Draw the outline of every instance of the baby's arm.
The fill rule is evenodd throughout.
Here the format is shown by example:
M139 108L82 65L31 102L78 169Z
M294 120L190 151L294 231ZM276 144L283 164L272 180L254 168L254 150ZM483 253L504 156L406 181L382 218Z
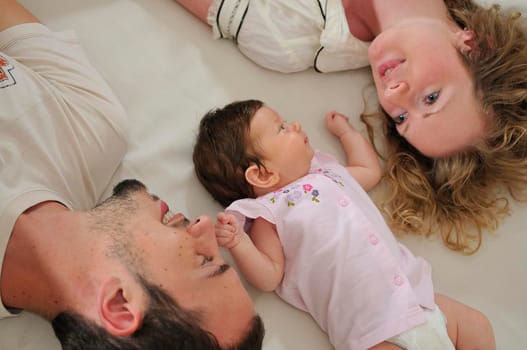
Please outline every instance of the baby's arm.
M255 219L251 231L251 237L243 231L233 214L219 213L217 217L217 222L215 226L216 237L219 245L229 249L239 269L246 279L254 286L263 291L273 291L279 284L282 279L284 270L284 257L282 247L274 225L261 218Z
M362 186L365 191L371 190L381 179L382 173L379 161L372 145L356 130L348 123L348 117L333 111L326 114L326 125L329 131L334 135L339 138L347 158L347 169L356 181Z

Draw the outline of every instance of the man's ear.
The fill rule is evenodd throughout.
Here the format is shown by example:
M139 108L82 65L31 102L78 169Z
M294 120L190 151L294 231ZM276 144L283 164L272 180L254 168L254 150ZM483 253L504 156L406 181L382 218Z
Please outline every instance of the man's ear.
M255 187L260 188L269 188L277 184L280 178L278 173L269 170L264 168L263 166L259 166L255 164L251 164L246 170L245 173L245 177L248 183Z
M143 317L145 304L144 297L144 293L138 284L133 286L123 284L122 280L115 278L111 278L103 282L100 293L98 306L99 308L99 315L102 327L111 334L117 336L127 336L131 335L140 327Z
M455 34L455 43L456 47L464 53L468 53L469 52L476 47L477 43L476 42L476 36L473 31L469 30L465 28L464 30L458 30Z

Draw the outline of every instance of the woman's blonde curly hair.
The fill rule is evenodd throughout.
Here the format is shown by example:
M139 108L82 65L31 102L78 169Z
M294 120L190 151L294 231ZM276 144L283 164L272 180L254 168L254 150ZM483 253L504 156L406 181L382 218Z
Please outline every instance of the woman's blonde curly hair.
M482 231L494 231L501 220L510 213L508 195L517 200L527 200L527 37L524 17L518 12L504 12L497 4L485 9L469 0L445 0L452 18L462 27L473 31L476 36L475 47L469 52L460 54L474 79L476 96L480 96L483 112L490 116L491 124L485 140L471 149L447 158L433 159L424 156L398 134L392 119L382 111L371 114L364 113L360 118L366 123L370 139L374 140L374 126L369 118L382 119L386 148L382 154L386 161L386 181L388 192L382 206L394 231L398 233L412 233L427 236L435 232L440 232L445 245L451 249L470 255L479 249L482 239Z

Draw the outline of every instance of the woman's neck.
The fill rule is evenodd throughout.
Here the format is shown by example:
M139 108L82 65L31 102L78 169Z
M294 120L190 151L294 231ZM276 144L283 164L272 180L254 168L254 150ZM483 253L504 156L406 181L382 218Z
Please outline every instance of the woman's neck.
M378 28L377 17L374 11L373 0L342 0L342 4L345 12L348 25L351 34L356 38L363 41L372 41L376 35L377 29Z
M377 35L402 21L412 20L412 18L420 18L424 17L448 20L448 10L443 0L342 0L342 1L351 34L362 41L372 41Z

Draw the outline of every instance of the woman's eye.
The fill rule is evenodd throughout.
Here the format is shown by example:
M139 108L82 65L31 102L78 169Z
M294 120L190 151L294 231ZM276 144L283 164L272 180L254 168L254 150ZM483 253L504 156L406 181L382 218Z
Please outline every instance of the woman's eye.
M438 99L440 95L440 93L441 92L437 91L430 94L425 97L425 103L429 105L434 104Z
M406 120L408 116L408 112L403 112L405 113L400 114L394 118L395 125L396 124L401 124Z

